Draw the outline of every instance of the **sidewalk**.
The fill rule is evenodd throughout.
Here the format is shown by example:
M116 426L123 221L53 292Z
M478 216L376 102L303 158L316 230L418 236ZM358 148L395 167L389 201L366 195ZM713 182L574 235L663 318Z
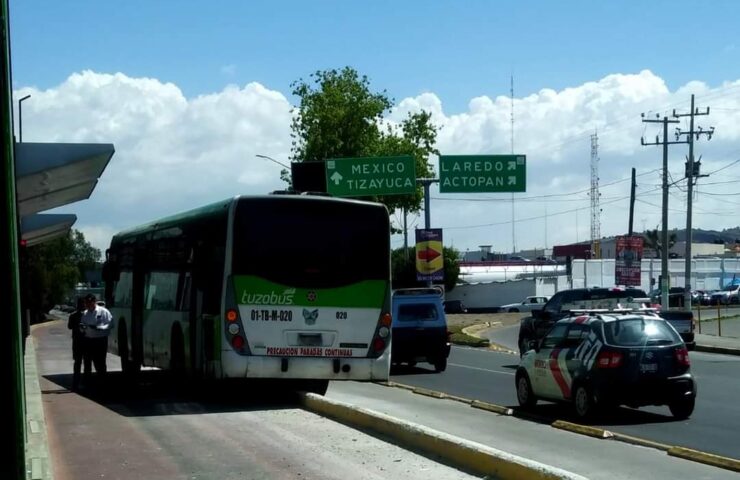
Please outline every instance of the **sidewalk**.
M719 336L707 334L699 334L697 333L695 337L696 345L696 350L699 351L714 353L719 353L733 355L740 355L740 338L732 337Z
M697 322L695 339L697 346L695 350L716 353L721 353L735 355L740 355L740 317L730 316L721 318L716 321L716 309L711 320L707 320L707 312L702 311L702 322ZM729 313L734 313L732 309Z
M30 336L25 339L26 349L24 357L26 409L26 422L27 431L26 454L27 478L31 480L53 480L52 466L48 446L47 431L42 400L42 392L40 386L34 338Z

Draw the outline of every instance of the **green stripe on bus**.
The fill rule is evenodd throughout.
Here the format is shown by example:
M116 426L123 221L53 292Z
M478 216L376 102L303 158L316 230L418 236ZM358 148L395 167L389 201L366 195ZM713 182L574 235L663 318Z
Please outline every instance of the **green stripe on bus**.
M237 302L242 305L263 305L317 307L368 308L382 308L388 286L388 282L381 280L366 280L350 285L339 287L324 289L319 288L315 289L297 288L271 282L255 276L234 276L235 293Z

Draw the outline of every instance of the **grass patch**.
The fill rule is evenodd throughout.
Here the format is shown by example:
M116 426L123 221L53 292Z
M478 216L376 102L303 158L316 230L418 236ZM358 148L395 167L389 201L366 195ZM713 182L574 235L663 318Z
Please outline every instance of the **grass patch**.
M454 344L475 347L486 347L490 345L490 342L486 339L471 336L462 332L462 329L470 325L452 325L447 328L451 333L450 338L450 342Z

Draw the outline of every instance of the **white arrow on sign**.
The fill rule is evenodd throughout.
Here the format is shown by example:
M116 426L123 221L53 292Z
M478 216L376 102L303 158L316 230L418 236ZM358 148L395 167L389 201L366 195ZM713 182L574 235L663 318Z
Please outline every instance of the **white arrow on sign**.
M514 161L509 161L508 164L508 169L509 171L514 170L516 170L516 162Z
M508 179L508 185L516 185L516 177L514 176L509 176Z
M333 182L334 180L335 185L339 185L340 181L344 178L343 177L340 173L335 171L333 175L332 174L330 178Z

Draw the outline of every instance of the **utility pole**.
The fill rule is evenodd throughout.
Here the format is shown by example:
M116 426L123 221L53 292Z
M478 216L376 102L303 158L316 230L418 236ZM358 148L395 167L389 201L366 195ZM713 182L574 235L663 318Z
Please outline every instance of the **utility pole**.
M636 183L636 169L633 167L631 170L631 190L630 201L629 222L628 235L631 236L633 235L634 205L635 203Z
M695 108L694 97L692 93L691 102L690 113L679 114L673 109L673 117L677 118L684 117L690 117L690 130L687 132L683 132L678 127L676 130L676 139L678 140L682 135L686 135L687 139L684 143L689 143L689 153L686 171L686 175L688 187L686 230L685 269L685 281L684 306L691 306L691 268L692 254L691 250L692 238L692 210L694 178L699 176L699 169L695 168L694 155L694 139L698 140L703 135L707 135L707 139L710 140L714 132L714 127L710 127L710 130L704 131L698 126L698 130L694 130L696 116L709 115L709 106L704 112L699 112L699 108ZM697 162L696 167L700 166Z
M641 138L641 145L645 146L652 145L663 145L662 192L662 209L661 252L661 304L667 309L669 305L669 286L668 281L669 277L668 266L668 144L686 143L677 141L668 141L668 123L679 123L679 120L671 119L664 116L662 120L658 114L655 119L645 119L642 113L643 123L663 123L663 137L661 142L658 136L656 136L655 142L645 142L644 137Z
M409 258L408 245L408 239L407 216L407 211L406 207L403 207L403 218L404 240L404 257L407 262Z

